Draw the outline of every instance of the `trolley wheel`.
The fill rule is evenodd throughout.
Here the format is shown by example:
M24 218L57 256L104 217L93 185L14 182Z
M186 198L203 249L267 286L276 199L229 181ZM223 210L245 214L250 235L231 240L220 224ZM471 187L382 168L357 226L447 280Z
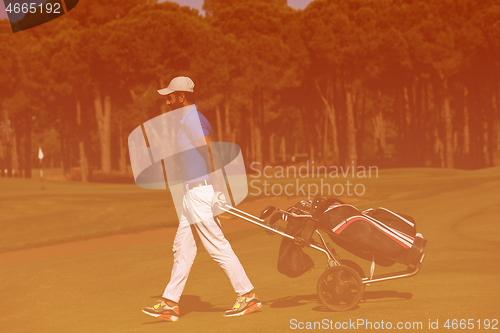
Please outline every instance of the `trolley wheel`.
M342 265L328 268L323 273L318 280L317 291L319 298L324 305L328 308L335 311L346 311L356 306L362 297L364 289L364 286L358 273L353 268Z
M351 268L355 270L361 278L365 278L366 277L363 270L360 265L353 261L345 259L341 259L340 262L341 264Z

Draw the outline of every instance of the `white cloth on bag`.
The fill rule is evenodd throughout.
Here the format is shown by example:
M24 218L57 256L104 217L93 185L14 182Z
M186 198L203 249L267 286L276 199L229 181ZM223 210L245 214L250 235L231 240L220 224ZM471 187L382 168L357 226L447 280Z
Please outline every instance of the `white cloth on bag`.
M192 265L197 252L197 247L193 232L197 233L201 242L209 254L219 265L229 279L236 293L240 296L253 290L253 286L247 276L239 260L219 227L213 218L211 208L211 203L214 193L212 186L199 186L187 191L184 197L183 202L184 210L182 214L174 241L173 247L174 257L174 263L172 269L171 278L164 292L163 297L178 303L183 291Z

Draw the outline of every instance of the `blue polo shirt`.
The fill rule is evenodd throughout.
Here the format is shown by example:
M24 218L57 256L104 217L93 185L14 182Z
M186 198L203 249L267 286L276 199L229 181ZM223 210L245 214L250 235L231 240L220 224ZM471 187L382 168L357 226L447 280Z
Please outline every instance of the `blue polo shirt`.
M193 144L205 136L210 135L213 139L213 131L209 122L203 114L199 112L196 105L194 105L188 108L180 122L180 126L177 134L176 141L177 151L182 153L177 154L177 161L181 169L183 182L186 183L210 179L207 174L212 172L207 144L196 148Z

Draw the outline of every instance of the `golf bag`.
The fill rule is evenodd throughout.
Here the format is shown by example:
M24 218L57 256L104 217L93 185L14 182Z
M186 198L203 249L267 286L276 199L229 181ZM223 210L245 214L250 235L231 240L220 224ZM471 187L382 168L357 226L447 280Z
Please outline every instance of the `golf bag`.
M361 258L368 260L373 260L378 264L384 266L390 266L396 262L408 265L415 265L420 258L420 250L426 242L421 235L416 233L416 225L414 219L408 216L397 213L384 208L369 209L362 212L350 205L335 202L323 210L319 218L319 222L323 229L327 231L331 239L338 245Z
M314 262L309 255L304 252L301 247L292 240L284 237L280 246L278 260L278 271L283 274L289 277L296 277L300 276L314 267ZM303 219L289 217L285 232L293 236L300 236L305 224Z

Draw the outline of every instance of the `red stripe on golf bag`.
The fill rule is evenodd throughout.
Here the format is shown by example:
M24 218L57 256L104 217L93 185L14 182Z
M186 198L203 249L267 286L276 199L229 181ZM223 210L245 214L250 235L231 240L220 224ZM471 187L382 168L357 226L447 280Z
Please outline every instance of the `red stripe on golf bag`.
M409 259L409 254L415 240L416 229L414 220L410 217L380 208L376 210L369 209L361 213L358 209L353 206L345 204L336 204L331 206L320 216L319 221L322 229L328 232L334 242L348 251L364 259L369 260L375 259L376 263L385 266L390 266L396 262L407 264Z
M392 239L404 248L410 249L413 242L413 238L411 238L411 243L400 238L395 234L386 229L381 228L379 224L374 221L362 216L354 216L349 218L339 225L340 227L334 229L334 233L341 236L342 231L351 225L354 221L364 221L368 223L374 227L378 229L388 237Z

